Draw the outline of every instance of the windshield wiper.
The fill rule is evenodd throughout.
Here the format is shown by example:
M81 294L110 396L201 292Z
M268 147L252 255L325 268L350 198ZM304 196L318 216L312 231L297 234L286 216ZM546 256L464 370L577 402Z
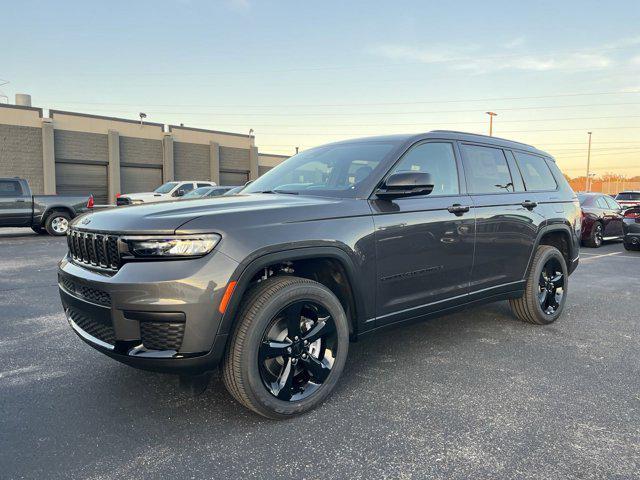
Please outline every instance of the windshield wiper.
M258 193L269 194L284 194L297 195L300 193L296 191L290 191L274 189L275 190L267 190L258 192Z

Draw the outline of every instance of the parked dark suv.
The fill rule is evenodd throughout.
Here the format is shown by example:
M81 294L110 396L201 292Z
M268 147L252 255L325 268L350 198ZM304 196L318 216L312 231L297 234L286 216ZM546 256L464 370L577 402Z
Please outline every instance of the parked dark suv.
M59 283L63 306L73 330L91 346L120 361L139 368L176 373L185 378L222 367L224 382L231 394L245 406L271 419L288 417L314 408L334 389L345 363L350 341L387 327L440 315L477 304L508 299L517 318L536 324L548 324L559 318L566 301L568 278L578 264L581 214L578 199L549 155L525 144L490 137L445 131L434 131L426 134L385 136L335 143L304 151L268 172L235 196L128 207L90 214L76 221L68 234L69 252L59 265Z

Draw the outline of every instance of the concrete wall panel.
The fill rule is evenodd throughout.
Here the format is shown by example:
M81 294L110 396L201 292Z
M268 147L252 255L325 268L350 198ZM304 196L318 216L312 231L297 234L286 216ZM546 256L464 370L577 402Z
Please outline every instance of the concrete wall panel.
M42 138L42 128L0 124L0 177L12 177L17 176L27 179L34 193L40 194L44 193Z
M175 180L210 180L210 166L209 162L210 148L209 144L204 145L174 141L174 174Z
M162 140L158 140L120 136L120 162L123 163L149 164L162 165L163 161Z
M61 130L55 130L54 135L54 141L56 161L61 160L106 161L108 161L108 142L106 134L101 134Z

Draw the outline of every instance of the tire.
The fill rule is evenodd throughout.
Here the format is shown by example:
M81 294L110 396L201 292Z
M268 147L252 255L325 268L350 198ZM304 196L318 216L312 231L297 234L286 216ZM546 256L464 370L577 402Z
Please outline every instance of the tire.
M635 246L630 243L624 242L624 248L628 251L635 251L640 250L640 246Z
M602 245L603 239L603 226L601 222L595 222L592 227L591 232L587 240L584 241L584 246L592 248L598 248Z
M57 211L50 214L47 218L45 222L45 228L47 232L51 235L56 236L61 236L66 235L69 225L70 215L65 212L57 212Z
M554 247L546 245L542 245L537 248L527 279L524 294L521 298L509 300L511 308L516 317L523 321L534 324L543 325L553 323L561 314L566 302L568 287L568 271L565 259L559 250ZM562 276L557 281L553 281L558 274ZM561 282L561 293L557 291ZM549 308L544 309L546 304L548 300ZM550 304L557 303L557 308ZM560 296L558 301L558 292ZM551 272L554 272L552 277Z
M43 235L48 233L45 229L39 226L32 226L31 228L34 232L38 234Z
M245 407L265 417L273 419L285 419L310 411L322 403L333 390L344 367L348 351L349 333L347 317L338 298L325 286L312 280L290 276L270 277L260 283L246 294L240 307L235 328L225 355L222 368L224 384L232 396ZM315 323L299 335L299 342L289 343L290 326L280 333L280 340L274 339L269 335L284 318L291 318L285 313L307 303L312 306L317 304L318 311L328 312L329 317L317 315ZM288 348L289 354L265 359L262 354L264 345L291 345L294 351ZM320 370L325 379L318 384L311 384L312 375L306 385L298 386L311 372L304 367L309 364L322 365ZM270 374L266 363L275 361L280 362L280 375L273 384L264 379ZM301 347L302 340L317 328L330 333L305 347ZM311 316L308 307L302 307L297 321L299 327L309 321L305 315ZM326 351L332 345L332 364L328 370L326 366L329 358ZM291 382L281 383L288 371L293 373ZM313 346L319 344L322 354L310 353ZM277 396L273 391L273 386L280 386ZM300 353L299 348L306 348L308 353ZM296 394L286 395L287 389Z

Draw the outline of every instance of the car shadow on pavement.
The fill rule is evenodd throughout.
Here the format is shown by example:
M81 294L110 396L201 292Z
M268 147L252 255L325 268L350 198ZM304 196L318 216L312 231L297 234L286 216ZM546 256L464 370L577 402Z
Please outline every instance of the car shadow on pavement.
M351 404L364 390L373 398L377 395L375 389L380 388L379 395L384 395L386 379L393 379L406 372L409 366L416 365L416 355L424 361L422 373L425 383L433 376L442 375L443 363L454 362L457 355L469 348L469 344L494 346L499 340L492 339L506 328L527 328L531 327L514 320L505 301L409 325L391 327L387 331L378 333L351 344L346 366L334 392L326 404L318 409L337 408L346 400ZM207 389L202 394L194 396L178 387L178 376L142 371L114 364L109 374L108 389L112 400L127 407L130 412L138 410L145 415L158 415L163 418L168 410L179 409L182 416L188 417L190 422L206 421L210 424L218 422L237 424L270 421L252 413L236 402L226 390L219 374L214 374Z

